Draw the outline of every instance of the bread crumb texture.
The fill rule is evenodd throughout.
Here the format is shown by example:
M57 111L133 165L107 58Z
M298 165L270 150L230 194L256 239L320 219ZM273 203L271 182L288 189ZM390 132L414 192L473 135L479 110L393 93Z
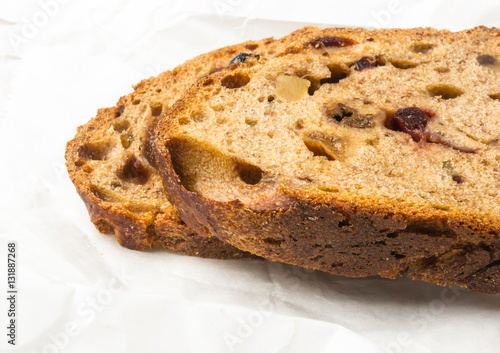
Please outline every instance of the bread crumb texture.
M473 290L492 293L500 291L500 237L500 30L480 27L456 33L431 29L383 30L309 28L280 55L252 66L235 66L200 81L183 96L159 125L156 146L163 164L162 171L165 181L175 174L179 185L164 185L176 198L181 214L189 225L203 233L204 229L240 248L268 258L348 276L360 277L377 274L390 278L410 270L415 278L446 284L461 284Z

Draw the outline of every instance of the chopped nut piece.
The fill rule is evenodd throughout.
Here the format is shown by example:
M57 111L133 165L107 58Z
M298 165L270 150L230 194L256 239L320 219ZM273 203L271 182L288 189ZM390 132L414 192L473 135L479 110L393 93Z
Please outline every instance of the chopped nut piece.
M294 76L281 75L277 77L276 94L284 98L289 102L293 102L298 101L303 98L303 96L307 94L310 85L310 81Z

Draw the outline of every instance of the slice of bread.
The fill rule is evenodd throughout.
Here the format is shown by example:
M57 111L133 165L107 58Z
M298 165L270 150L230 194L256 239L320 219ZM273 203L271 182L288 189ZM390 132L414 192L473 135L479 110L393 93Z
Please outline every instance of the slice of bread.
M88 210L91 220L99 231L105 233L115 233L121 245L130 249L141 250L159 246L181 253L205 257L232 258L252 256L212 237L199 236L184 224L164 195L163 188L150 147L150 136L159 118L181 95L185 89L202 77L225 68L230 62L245 61L250 54L250 61L263 60L278 53L305 30L300 30L278 40L270 38L238 44L207 53L190 60L172 70L142 81L134 87L134 91L119 100L115 107L100 109L95 117L79 128L74 139L68 142L65 153L69 175Z
M500 30L481 27L456 33L431 29L386 30L342 29L312 29L286 50L287 54L251 67L235 66L199 81L172 108L158 126L155 146L165 187L186 224L201 234L214 235L241 249L269 259L352 277L380 276L391 278L407 272L414 278L446 285L457 284L478 292L499 293L500 287Z

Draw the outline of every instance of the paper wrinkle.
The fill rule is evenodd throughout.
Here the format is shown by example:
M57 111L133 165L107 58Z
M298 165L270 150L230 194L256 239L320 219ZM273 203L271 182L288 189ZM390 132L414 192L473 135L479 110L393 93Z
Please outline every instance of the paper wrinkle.
M500 295L480 295L456 288L448 289L404 278L390 280L377 278L349 279L268 261L199 259L161 250L139 252L121 248L113 235L100 235L89 221L87 212L65 172L64 144L101 106L113 106L120 96L132 91L130 86L175 66L192 57L224 45L273 36L278 38L304 25L325 24L331 21L344 26L368 26L389 10L389 1L362 1L343 5L309 2L298 10L294 4L262 1L252 3L234 0L180 2L170 1L109 1L66 2L59 0L43 0L0 5L0 28L1 32L18 34L25 18L31 21L42 10L41 3L61 1L58 12L16 51L6 37L0 40L0 140L3 152L0 209L0 255L10 240L17 240L19 247L19 346L15 350L2 339L0 345L1 352L156 352L160 350L203 352L374 352L395 353L497 351L500 344ZM389 26L429 25L459 29L481 24L499 26L500 7L496 1L456 2L415 0L403 3L399 14L391 15ZM6 301L0 301L0 324L5 324ZM70 336L66 327L75 324L79 332ZM458 16L466 11L471 15L467 18Z

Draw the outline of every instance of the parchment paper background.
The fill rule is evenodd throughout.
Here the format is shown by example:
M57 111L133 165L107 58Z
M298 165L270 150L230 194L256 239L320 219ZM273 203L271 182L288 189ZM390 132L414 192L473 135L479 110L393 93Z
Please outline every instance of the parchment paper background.
M448 289L403 278L394 281L375 278L353 280L264 261L223 261L186 257L162 249L142 253L120 248L113 236L100 235L89 221L87 213L65 171L63 154L66 141L72 138L77 127L92 117L100 107L113 106L120 96L131 92L131 84L171 68L196 55L218 47L251 39L282 35L308 24L347 26L396 27L430 26L458 30L479 25L500 26L500 2L494 0L472 1L311 1L276 1L210 0L201 1L55 0L25 1L1 0L0 8L0 266L2 295L0 301L0 347L3 352L283 352L498 352L500 348L500 296L477 295L457 288ZM9 240L16 240L18 249L18 335L16 348L7 344L6 255Z

